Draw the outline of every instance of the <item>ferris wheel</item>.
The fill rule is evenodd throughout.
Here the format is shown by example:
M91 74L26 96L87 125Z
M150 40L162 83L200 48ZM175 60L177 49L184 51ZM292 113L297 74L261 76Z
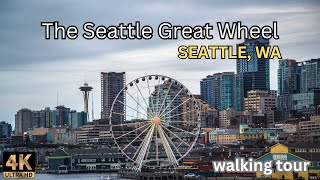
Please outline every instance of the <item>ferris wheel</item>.
M136 79L128 83L118 94L113 102L109 117L110 123L110 129L115 144L123 155L133 162L133 167L135 171L140 171L144 167L174 167L178 166L180 161L191 151L197 140L199 135L201 123L200 118L200 111L196 99L186 87L175 79L161 75L148 75Z

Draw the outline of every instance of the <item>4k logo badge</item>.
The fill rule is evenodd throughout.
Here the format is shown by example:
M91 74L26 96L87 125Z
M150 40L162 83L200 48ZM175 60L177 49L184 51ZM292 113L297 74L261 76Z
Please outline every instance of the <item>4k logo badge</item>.
M33 152L3 152L3 178L35 178L35 153Z

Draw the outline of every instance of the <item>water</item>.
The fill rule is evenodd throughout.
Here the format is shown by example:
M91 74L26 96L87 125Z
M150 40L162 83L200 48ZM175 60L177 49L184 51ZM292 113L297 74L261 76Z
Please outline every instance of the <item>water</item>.
M73 174L36 174L36 178L34 179L45 180L83 180L100 180L101 176L103 176L104 178L111 177L109 178L113 180L116 179L123 180L127 180L129 179L125 179L117 178L117 174L115 173L75 173ZM0 178L1 180L2 178L2 174ZM28 180L30 180L29 178Z

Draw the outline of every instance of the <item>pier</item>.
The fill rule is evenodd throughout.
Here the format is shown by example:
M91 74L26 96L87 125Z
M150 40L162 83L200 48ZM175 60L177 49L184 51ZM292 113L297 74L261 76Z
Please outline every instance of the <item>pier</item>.
M36 170L36 173L39 174L63 174L80 173L107 173L111 172L115 173L118 172L118 169L94 169L90 170L88 169L84 170L80 169L70 170L50 170L46 169L48 170Z
M184 177L184 173L172 172L141 172L137 173L128 171L119 171L118 173L118 177L121 178L125 178L139 180L182 180L187 179Z

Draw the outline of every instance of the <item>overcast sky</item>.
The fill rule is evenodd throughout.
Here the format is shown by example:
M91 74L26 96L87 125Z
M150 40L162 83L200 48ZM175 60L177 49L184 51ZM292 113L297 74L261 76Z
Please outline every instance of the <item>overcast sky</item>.
M152 40L84 40L81 36L76 40L45 40L44 28L39 25L43 21L57 21L65 26L76 25L81 29L84 22L91 21L98 25L103 25L107 26L133 22L139 20L142 25L151 25L155 32L160 22L167 21L177 25L193 25L210 23L215 26L214 31L218 30L214 24L218 21L227 22L242 21L246 26L256 25L272 25L273 20L278 22L280 40L271 40L271 45L279 45L283 58L295 59L299 61L320 57L319 48L320 40L319 25L320 5L319 1L210 1L154 1L114 1L115 3L108 1L38 1L32 0L23 2L19 1L5 0L0 2L0 62L0 121L6 121L14 124L14 115L20 108L29 108L33 110L39 110L47 107L54 108L57 104L57 91L59 95L59 103L79 111L83 109L82 95L78 89L86 80L94 89L94 110L96 119L100 117L100 72L114 71L127 73L127 82L142 75L153 74L162 74L170 76L185 84L194 93L199 93L199 80L210 74L226 71L236 71L235 60L205 60L201 61L181 60L177 58L177 46L184 44L210 44L214 45L225 44L235 45L240 40L220 40L216 38L210 41L178 40L161 41L156 35ZM271 89L277 89L277 68L278 60L270 60Z

